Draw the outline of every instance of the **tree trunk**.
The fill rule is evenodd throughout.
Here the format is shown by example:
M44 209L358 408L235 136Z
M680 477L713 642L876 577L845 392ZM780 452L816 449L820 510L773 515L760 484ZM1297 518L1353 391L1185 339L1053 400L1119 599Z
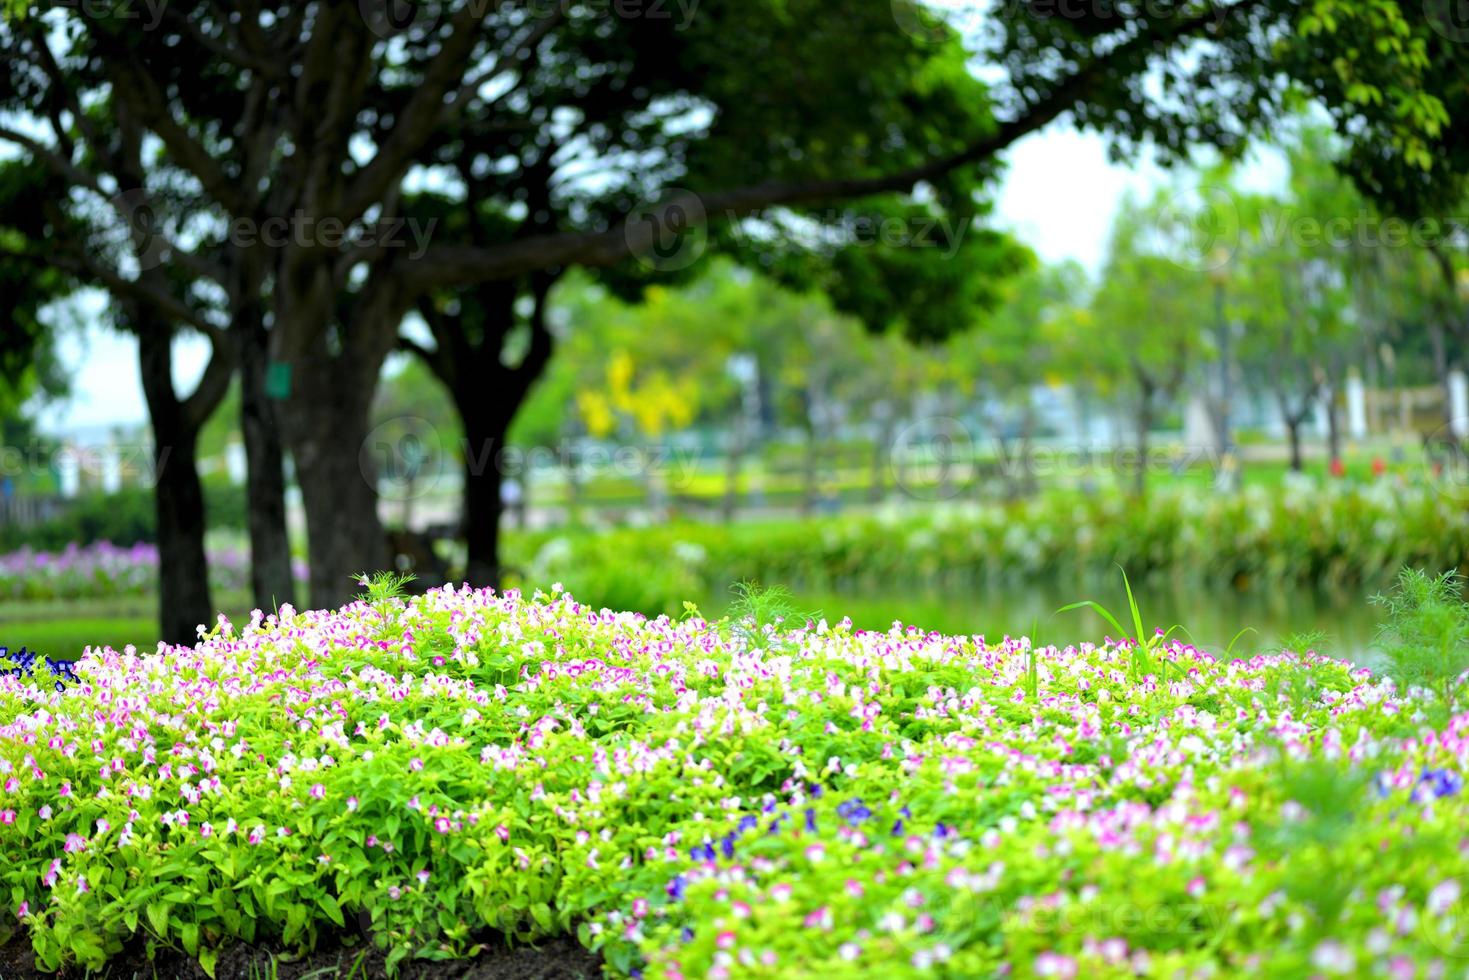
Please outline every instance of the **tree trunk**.
M138 325L140 368L154 436L155 500L159 557L159 614L161 639L168 644L191 646L198 640L197 626L211 624L215 612L209 590L207 557L205 551L205 518L203 490L196 466L198 429L187 420L184 407L174 391L172 372L172 337L167 325Z
M1134 496L1143 497L1146 492L1149 440L1152 423L1152 393L1145 389L1140 400L1137 418L1136 446L1138 455L1134 475Z
M1038 483L1034 470L1031 449L1036 423L1034 408L1027 391L1022 417L1020 437L1020 458L1022 470L1021 491L1024 496L1033 496L1038 490Z
M241 329L241 422L248 466L246 490L251 561L251 582L254 606L265 611L297 601L287 526L285 495L284 450L274 402L266 394L267 337L257 314L249 321L237 324Z
M740 494L739 483L747 440L746 431L747 425L741 407L741 413L735 420L731 439L726 452L726 475L725 490L721 506L721 518L726 523L731 523L735 518Z
M805 427L807 439L805 456L803 462L803 488L801 512L803 516L809 516L814 512L817 501L818 463L817 455L818 445L815 425L808 416Z
M1452 398L1450 380L1450 364L1445 341L1445 331L1442 325L1431 318L1429 325L1429 335L1436 378L1443 393L1445 432L1451 432L1454 423Z
M896 410L889 410L882 416L871 461L871 475L869 491L869 501L874 504L880 503L885 499L887 492L886 472L889 467L891 458L891 449L895 436Z
M1334 386L1327 391L1326 408L1328 433L1328 455L1331 462L1339 460L1341 456L1341 428L1339 414L1336 402L1336 390Z
M369 412L380 364L354 363L344 356L296 363L291 404L282 416L302 495L307 524L310 558L310 602L314 608L335 608L349 602L359 589L356 577L388 568L389 559L386 535L377 510L377 474L388 448L368 445Z
M1298 473L1303 470L1303 456L1300 429L1303 419L1294 417L1285 417L1285 424L1287 428L1290 451L1290 470Z
M500 529L504 508L499 467L495 465L496 455L504 445L509 426L519 405L500 405L493 392L487 397L476 397L476 392L457 392L456 402L466 436L463 507L464 532L467 548L465 579L468 584L481 588L498 588L501 583L501 568L499 556ZM528 481L528 472L520 476L523 483Z

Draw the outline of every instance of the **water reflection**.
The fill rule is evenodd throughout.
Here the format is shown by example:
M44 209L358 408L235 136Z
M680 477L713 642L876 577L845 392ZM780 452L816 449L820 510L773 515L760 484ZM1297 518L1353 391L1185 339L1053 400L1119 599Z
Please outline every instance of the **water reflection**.
M1085 598L1098 601L1131 631L1131 617L1120 581L1115 587L1080 592L1033 585L923 592L892 592L880 595L797 589L795 602L802 611L820 612L831 620L847 614L860 629L888 630L894 620L948 633L979 634L995 640L1006 634L1027 634L1047 644L1098 640L1117 631L1091 609L1057 613L1058 608ZM1135 590L1145 628L1184 626L1197 646L1222 656L1241 629L1253 628L1235 643L1234 654L1244 656L1275 649L1290 639L1317 635L1311 645L1322 653L1370 666L1377 611L1362 595L1284 591L1266 593L1214 592L1154 585ZM717 610L729 603L723 599L703 607Z

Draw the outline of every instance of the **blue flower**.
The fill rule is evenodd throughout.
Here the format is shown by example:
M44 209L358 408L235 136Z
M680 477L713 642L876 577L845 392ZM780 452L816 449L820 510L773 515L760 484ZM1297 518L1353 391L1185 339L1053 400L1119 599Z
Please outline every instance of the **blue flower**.
M712 844L705 843L696 846L690 850L690 858L696 861L714 861L716 856Z
M837 813L851 825L855 826L872 817L872 811L859 799L853 799L840 804L837 809Z
M1422 773L1419 781L1420 785L1426 783L1435 796L1439 798L1457 794L1463 787L1462 777L1455 771L1448 769L1441 769L1437 770L1425 769Z
M811 832L815 832L817 828L816 819L816 811L812 808L808 808L805 812L805 821L807 830Z
M678 875L667 884L666 889L669 896L675 900L681 900L684 896L686 889L687 881L684 875Z

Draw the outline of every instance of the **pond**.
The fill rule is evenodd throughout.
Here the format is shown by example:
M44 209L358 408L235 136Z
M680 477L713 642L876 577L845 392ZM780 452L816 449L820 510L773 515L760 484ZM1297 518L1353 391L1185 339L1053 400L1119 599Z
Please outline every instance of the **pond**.
M1086 640L1098 641L1116 631L1101 616L1088 609L1058 613L1060 607L1088 598L1103 604L1131 633L1131 616L1121 582L1113 586L1080 593L1032 584L1012 584L997 588L944 591L900 591L879 595L797 590L795 601L802 612L819 612L830 620L848 615L859 629L888 630L894 621L951 634L982 634L995 641L1004 635L1028 635L1044 643L1066 644ZM1361 595L1284 591L1269 594L1152 586L1138 587L1136 596L1146 630L1182 625L1189 633L1176 635L1221 656L1242 628L1253 628L1235 644L1235 653L1247 655L1276 648L1290 638L1322 633L1311 645L1321 653L1370 666L1378 610ZM722 597L700 608L722 611L730 602Z

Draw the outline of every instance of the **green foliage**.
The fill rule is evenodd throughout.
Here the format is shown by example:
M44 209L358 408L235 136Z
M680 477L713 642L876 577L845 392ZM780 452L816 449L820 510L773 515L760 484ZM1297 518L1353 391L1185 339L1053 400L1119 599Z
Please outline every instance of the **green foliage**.
M1389 663L1388 673L1402 686L1431 689L1437 696L1436 713L1443 717L1452 708L1461 676L1469 669L1469 605L1463 597L1463 582L1456 569L1434 576L1412 567L1401 571L1393 590L1372 597L1372 602L1383 609L1385 618L1378 635L1378 641Z
M417 578L415 574L390 571L380 571L370 574L361 573L353 577L364 589L358 598L375 612L380 626L378 637L380 642L388 639L394 628L398 615L410 594L409 587Z
M802 611L797 607L793 593L782 585L763 587L756 582L734 583L730 590L737 598L729 607L726 614L732 633L751 647L766 644L782 630L789 630L800 624L814 621L820 617L820 611L808 612Z
M152 493L148 488L124 488L114 494L90 493L68 503L62 517L28 528L11 525L0 526L0 551L11 551L26 545L41 550L60 550L73 543L84 545L105 541L122 546L156 541L156 511Z
M1450 953L1455 923L1444 902L1469 865L1459 843L1469 798L1449 779L1430 801L1364 793L1368 778L1457 765L1454 739L1401 738L1396 721L1420 701L1344 664L1307 656L1298 665L1338 698L1308 701L1287 725L1263 686L1275 657L1226 662L1176 641L1153 650L1184 670L1176 684L1129 676L1126 644L1055 646L799 623L781 590L742 589L741 620L763 634L759 647L695 615L678 622L591 610L560 590L526 597L444 589L405 599L402 577L373 576L348 608L218 624L199 647L142 658L99 652L78 667L86 682L60 699L32 685L0 684L0 710L21 724L0 729L0 761L14 781L0 796L0 893L45 970L101 969L125 948L178 948L212 971L235 943L299 953L327 943L361 915L394 972L413 973L412 961L467 958L503 935L518 943L572 933L603 956L610 976L706 975L730 949L775 955L778 975L886 976L1038 974L1057 957L1107 976L1102 942L1117 938L1161 974L1306 976L1327 941L1343 946L1363 975L1395 958L1424 963ZM148 690L148 701L117 723L108 708L119 690ZM65 734L96 718L81 745ZM1410 907L1418 927L1391 928Z
M1132 642L1131 663L1132 675L1135 679L1153 674L1159 667L1159 663L1155 658L1155 652L1164 645L1172 634L1181 630L1182 626L1174 625L1166 630L1159 628L1149 635L1145 629L1144 620L1125 571L1120 568L1133 628L1133 635L1129 638L1127 630L1110 610L1093 600L1084 600L1063 606L1056 612L1064 612L1082 609L1089 609L1097 613L1119 633L1119 640ZM1166 679L1171 664L1163 661L1162 668Z
M793 522L746 523L728 527L688 523L600 532L513 533L506 538L507 564L528 584L561 581L592 604L679 615L684 597L719 595L734 581L778 581L804 592L884 593L900 582L905 589L956 590L1010 582L1074 583L1078 589L1114 581L1119 565L1135 583L1165 581L1222 590L1381 587L1408 564L1452 565L1469 553L1469 517L1451 501L1424 488L1291 487L1272 491L1251 487L1231 496L1190 490L1155 493L1146 504L1110 493L1087 497L1061 492L1010 504L968 504Z

